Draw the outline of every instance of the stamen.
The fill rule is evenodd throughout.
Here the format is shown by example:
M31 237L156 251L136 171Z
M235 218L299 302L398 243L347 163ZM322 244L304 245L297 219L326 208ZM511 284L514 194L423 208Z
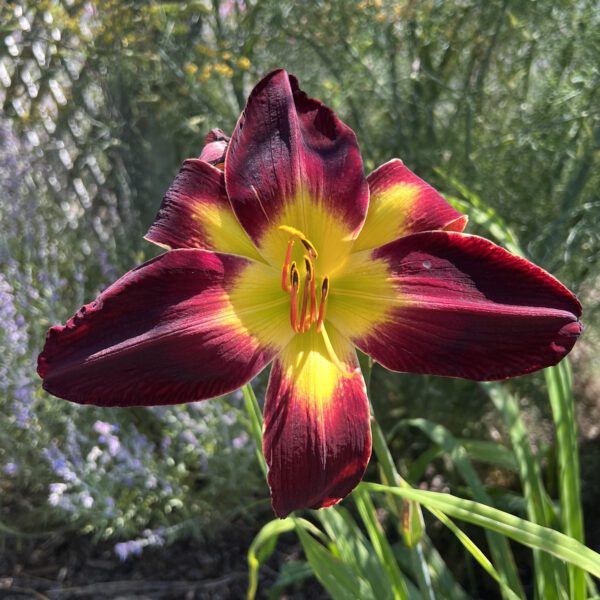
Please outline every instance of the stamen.
M323 336L323 340L325 344L326 349L330 358L333 363L338 369L343 377L348 378L352 378L360 369L356 368L351 371L348 371L346 367L338 357L335 352L328 335L325 326L321 324L321 329L320 331Z
M322 283L322 289L318 315L316 329L317 332L320 333L322 328L325 314L325 307L329 289L329 277L325 276Z
M316 248L303 232L291 226L283 225L278 228L289 235L285 258L281 275L281 286L284 292L290 293L291 310L290 315L293 330L298 334L308 330L317 319L317 303L315 289L315 267L313 261L317 259L318 255ZM306 275L303 287L301 306L298 308L298 299L300 274L297 265L292 259L294 244L299 239L308 253L304 255ZM319 331L324 318L325 304L328 292L328 277L323 279L323 285L321 297L321 304L319 308L320 321L317 325Z
M293 238L289 240L282 272L282 276L281 281L282 288L285 292L289 292L290 290L288 283L288 271L292 253L293 248L295 240Z
M291 287L290 321L292 329L296 332L298 331L297 324L297 304L299 281L299 274L295 262L292 262L290 273Z
M303 332L307 330L310 326L310 322L306 323L306 316L308 301L308 297L310 282L313 277L312 264L308 256L304 256L306 273L302 302L301 313L299 325L299 332Z

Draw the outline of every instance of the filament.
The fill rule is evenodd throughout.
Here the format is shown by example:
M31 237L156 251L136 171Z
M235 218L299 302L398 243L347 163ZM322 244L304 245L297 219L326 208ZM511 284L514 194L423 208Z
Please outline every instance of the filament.
M288 243L285 259L282 271L282 275L281 280L282 289L286 292L291 292L288 283L288 272L294 244L295 240L291 238Z
M308 298L310 286L310 283L314 276L313 273L312 264L309 257L305 256L305 263L306 275L303 294L300 320L298 330L300 332L307 330L310 326L310 322L306 324L306 316L308 304Z

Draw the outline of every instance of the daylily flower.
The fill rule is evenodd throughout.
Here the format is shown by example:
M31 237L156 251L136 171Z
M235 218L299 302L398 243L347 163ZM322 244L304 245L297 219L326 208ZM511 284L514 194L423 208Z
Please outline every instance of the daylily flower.
M123 276L62 326L51 328L37 367L46 391L70 401L111 407L184 403L218 396L239 388L273 362L264 409L264 447L273 507L280 518L299 508L333 506L359 483L370 457L371 445L368 400L354 346L390 370L491 381L528 373L557 363L569 352L581 331L581 307L575 296L547 272L480 237L462 234L467 220L399 160L390 161L365 178L355 135L329 108L300 91L296 78L279 69L268 74L254 89L229 141L212 136L208 143L221 143L216 152L206 154L217 166L225 148L224 171L201 159L186 160L168 192L146 239L169 250Z

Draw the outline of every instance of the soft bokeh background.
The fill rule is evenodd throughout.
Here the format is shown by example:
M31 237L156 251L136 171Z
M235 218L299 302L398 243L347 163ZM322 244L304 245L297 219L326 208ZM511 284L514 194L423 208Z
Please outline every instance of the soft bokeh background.
M595 510L600 499L600 374L598 311L600 291L600 7L597 1L434 0L395 2L381 0L287 1L225 0L177 2L18 0L0 5L0 463L0 577L19 577L25 587L131 579L211 581L212 587L188 586L197 597L240 597L245 584L245 548L262 523L271 518L266 487L260 476L240 395L181 407L122 410L83 409L42 393L34 366L48 326L62 322L116 277L157 252L142 238L183 158L198 155L207 131L216 126L230 133L254 83L271 68L281 65L297 75L307 93L328 102L357 133L367 171L392 157L400 157L421 176L458 201L481 203L512 228L528 255L579 294L585 307L586 332L573 355L580 432L587 542L595 549L600 545L600 523ZM500 441L505 435L482 388L470 382L392 374L374 369L373 400L402 472L425 487L463 493L450 464L432 454L429 442L401 425L404 418L423 417L442 423L460 438ZM550 489L555 481L552 433L540 374L510 382L519 398ZM500 506L520 510L514 500L517 482L509 472L480 467ZM263 575L271 586L282 564L302 556L294 539L286 538ZM283 588L290 594L323 593L309 580ZM465 586L477 590L477 578L456 559ZM148 597L184 597L184 588L172 588ZM472 224L469 231L489 234L482 225ZM255 386L260 399L265 382L262 377Z

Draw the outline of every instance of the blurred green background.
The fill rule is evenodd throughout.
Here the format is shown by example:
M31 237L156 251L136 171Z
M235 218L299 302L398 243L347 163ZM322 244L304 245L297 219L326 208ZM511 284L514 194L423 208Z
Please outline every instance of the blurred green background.
M186 579L177 566L186 565L187 578L218 578L226 571L234 576L216 587L216 597L238 597L244 587L244 550L261 523L270 518L268 495L256 462L240 395L183 407L103 411L68 404L41 393L34 364L48 327L63 321L114 279L156 252L142 238L183 158L199 155L204 137L213 126L231 132L253 85L271 68L282 66L298 76L304 90L332 106L357 134L367 172L395 156L459 204L484 203L489 214L512 229L528 256L577 292L584 306L585 334L573 354L588 545L600 546L600 521L594 511L600 498L600 370L598 312L600 293L600 4L589 0L500 0L424 1L344 0L303 2L236 0L177 2L21 0L0 3L0 539L0 577L43 578L77 583L118 579L148 569L154 579ZM441 423L460 438L501 441L507 436L482 388L470 382L393 374L374 369L373 400L401 470L429 489L462 491L450 464L431 453L427 438L397 425L404 418L423 417ZM509 388L518 396L551 493L556 482L552 437L541 374L512 381ZM498 504L518 511L518 482L509 472L479 465L487 486L497 491ZM290 538L263 577L272 582L280 565L299 552ZM456 562L465 587L479 585L467 566ZM490 236L485 223L473 222L467 230ZM311 582L293 592L303 598ZM256 387L260 399L265 381L260 377Z

